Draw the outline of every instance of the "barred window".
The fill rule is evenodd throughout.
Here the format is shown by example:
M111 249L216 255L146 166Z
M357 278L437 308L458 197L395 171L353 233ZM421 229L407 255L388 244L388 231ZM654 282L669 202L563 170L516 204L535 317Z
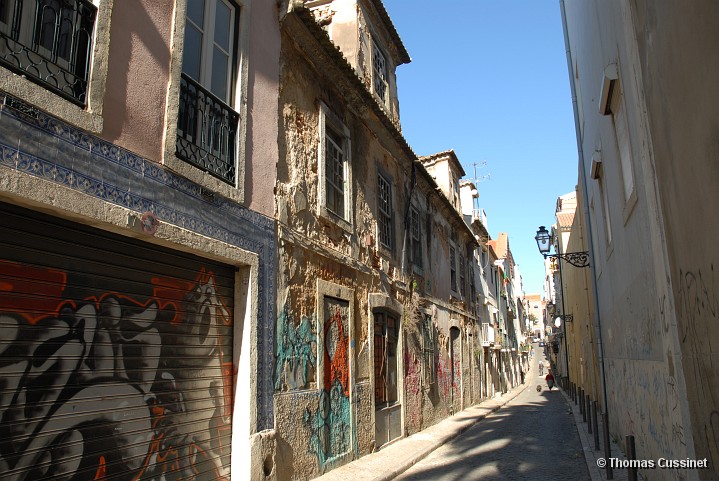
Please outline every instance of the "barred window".
M379 238L381 245L389 249L393 249L392 204L392 198L391 185L387 179L378 173L378 216Z
M385 103L387 98L388 82L388 70L386 60L384 55L375 42L373 40L373 80L374 90L378 97Z

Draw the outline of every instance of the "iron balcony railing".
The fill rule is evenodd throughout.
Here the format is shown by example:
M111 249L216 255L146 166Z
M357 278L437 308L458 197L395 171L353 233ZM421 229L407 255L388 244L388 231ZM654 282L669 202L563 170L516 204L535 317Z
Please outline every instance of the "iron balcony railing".
M97 9L89 0L0 0L0 64L76 104L85 106L86 99L93 32Z
M181 79L180 100L176 146L176 155L186 161L231 184L235 184L236 168L235 162L236 154L237 131L240 115L214 95L183 73Z

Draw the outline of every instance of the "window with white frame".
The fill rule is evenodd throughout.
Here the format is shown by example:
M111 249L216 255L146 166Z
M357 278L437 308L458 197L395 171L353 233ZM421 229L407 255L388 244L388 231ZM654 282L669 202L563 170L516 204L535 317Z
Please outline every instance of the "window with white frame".
M188 0L185 18L185 34L184 38L176 152L179 157L221 179L235 185L237 138L239 115L232 106L234 101L237 69L236 53L239 7L231 0Z
M379 172L377 176L378 182L377 198L378 208L378 228L379 232L378 236L381 245L386 248L392 250L393 248L393 227L392 204L392 189L390 181Z
M373 81L374 93L381 99L383 104L386 104L388 96L388 83L389 75L386 57L374 40L372 42L373 48L372 52L373 60Z
M183 72L202 85L220 100L228 104L231 102L233 73L235 34L235 17L237 8L234 3L226 0L188 0L187 5L182 65Z
M338 216L344 217L345 207L345 163L346 155L344 151L344 144L342 136L336 132L331 127L325 129L325 173L324 177L325 189L325 202L328 210Z
M423 265L422 258L421 229L421 221L419 212L416 208L412 207L410 209L410 250L411 260L414 265L421 268Z
M319 214L337 223L348 230L351 222L351 210L350 193L351 179L350 156L351 144L349 130L339 117L330 110L325 104L321 104L319 121L319 189L320 195Z

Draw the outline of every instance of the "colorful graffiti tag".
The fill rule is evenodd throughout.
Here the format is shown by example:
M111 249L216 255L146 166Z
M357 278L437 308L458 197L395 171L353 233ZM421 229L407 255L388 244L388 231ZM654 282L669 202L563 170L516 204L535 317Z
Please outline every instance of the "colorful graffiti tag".
M313 413L308 409L304 415L304 423L311 430L310 449L317 457L320 467L349 452L352 448L351 411L349 395L349 354L348 317L349 303L341 300L325 298L325 312L332 313L323 326L323 361L322 384L317 410Z
M145 294L87 289L84 296L66 271L0 260L0 471L4 480L26 481L41 479L66 480L218 480L229 479L230 429L233 379L232 348L232 308L218 290L213 273L202 269L194 280L158 276L147 279L153 293Z
M313 329L313 324L310 318L302 315L301 321L295 326L292 318L286 307L280 315L277 327L277 355L275 381L275 389L280 390L284 386L289 389L297 389L306 388L316 368L316 345L317 337Z

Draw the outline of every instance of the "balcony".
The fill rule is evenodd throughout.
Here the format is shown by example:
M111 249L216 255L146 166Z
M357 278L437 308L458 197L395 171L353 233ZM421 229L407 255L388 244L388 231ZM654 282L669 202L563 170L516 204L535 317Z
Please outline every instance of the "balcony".
M85 107L89 75L93 32L97 9L89 0L1 0L0 5L0 65L74 103Z
M230 184L235 185L236 170L237 130L239 122L239 114L214 95L183 73L181 78L180 99L176 145L176 155L191 164Z

